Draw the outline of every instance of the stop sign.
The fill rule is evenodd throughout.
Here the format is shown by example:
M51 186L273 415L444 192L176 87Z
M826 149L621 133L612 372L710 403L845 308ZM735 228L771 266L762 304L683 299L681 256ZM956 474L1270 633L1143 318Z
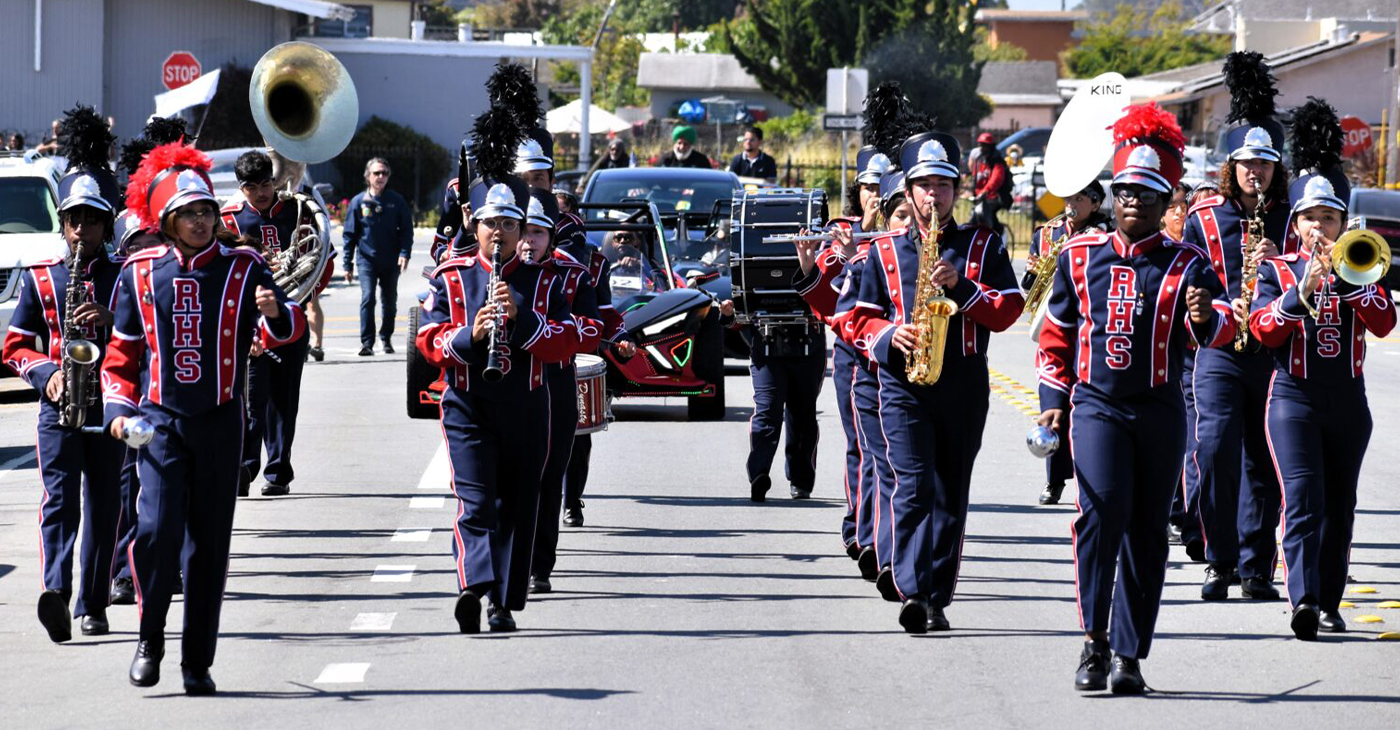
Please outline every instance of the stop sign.
M177 51L171 53L162 65L161 78L163 85L169 90L173 90L192 82L200 76L202 70L199 62L191 53L184 51Z
M1353 116L1344 116L1340 121L1343 132L1344 143L1343 152L1344 157L1353 157L1360 154L1370 148L1373 142L1372 128L1365 121Z

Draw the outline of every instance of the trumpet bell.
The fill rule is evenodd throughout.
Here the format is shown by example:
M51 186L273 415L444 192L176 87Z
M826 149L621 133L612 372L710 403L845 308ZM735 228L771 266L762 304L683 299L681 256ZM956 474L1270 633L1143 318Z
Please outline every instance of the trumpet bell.
M1060 439L1057 433L1053 430L1044 426L1037 425L1026 435L1026 443L1029 450L1034 457L1040 459L1047 458L1057 452L1060 446Z
M1332 255L1336 276L1353 285L1362 286L1374 283L1383 279L1391 265L1391 250L1388 244L1380 234L1366 229L1356 229L1345 232L1336 242Z
M306 163L324 162L339 154L349 143L355 131L359 112L358 97L353 81L344 66L329 52L306 42L288 42L276 46L265 53L254 68L249 89L249 98L253 119L268 145L290 160Z

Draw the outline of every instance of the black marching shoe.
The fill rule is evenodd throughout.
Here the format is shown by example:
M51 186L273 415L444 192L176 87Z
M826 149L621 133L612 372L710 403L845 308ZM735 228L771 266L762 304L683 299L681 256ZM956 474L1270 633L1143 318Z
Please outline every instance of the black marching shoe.
M765 502L767 493L771 487L771 478L767 475L761 475L751 481L751 501L756 502Z
M458 624L460 633L467 634L476 634L480 632L481 599L469 590L465 590L460 593L455 605L454 616Z
M308 354L309 358L317 362L323 362L325 355L323 348L314 346L308 348Z
M860 555L861 549L854 541L846 544L844 549L847 556L854 561L858 560Z
M930 607L928 611L927 630L931 632L938 631L950 631L951 627L943 609L938 607Z
M929 613L929 606L922 598L911 598L903 603L899 615L899 622L907 634L924 634L928 631Z
M358 353L359 356L371 356L374 354L373 350L371 346L365 345L367 346L362 346Z
M1079 691L1100 691L1107 688L1108 666L1110 662L1110 650L1107 641L1094 640L1085 642L1081 655L1078 669L1075 678L1075 689Z
M552 584L547 576L541 576L531 575L528 586L528 594L544 594L552 592Z
M1268 601L1278 601L1281 597L1279 592L1268 580L1261 577L1253 577L1242 580L1241 589L1244 597L1255 600Z
M1316 641L1320 621L1318 608L1315 604L1307 603L1301 603L1293 611L1291 622L1291 627L1297 639L1305 641Z
M875 582L879 571L876 553L871 547L866 547L861 549L857 559L858 568L863 579L870 582Z
M81 633L86 636L94 636L107 635L110 629L108 620L104 611L99 610L82 617L80 624Z
M61 643L69 641L72 637L72 619L67 600L59 590L52 589L42 592L38 600L37 614L40 621L46 630L52 642Z
M262 496L283 496L289 494L289 485L285 484L280 484L268 482L262 486L261 491Z
M395 351L391 341L386 339L387 340L383 340L382 349L385 354L394 354Z
M184 582L183 575L177 570L173 578L171 592L172 590L172 595L184 595Z
M134 685L140 687L149 687L154 686L160 681L160 663L163 657L163 646L157 646L152 642L145 640L140 640L137 645L135 654L129 670L129 681Z
M249 496L251 483L251 478L245 476L240 478L237 494L238 497L245 497Z
M811 497L812 490L809 488L801 488L795 485L790 485L790 497L795 500L807 499Z
M1140 695L1146 692L1147 686L1142 676L1138 659L1115 654L1112 659L1110 668L1109 679L1110 689L1113 694L1128 695Z
M891 567L885 567L878 571L875 581L876 587L882 598L887 601L896 603L902 601L895 586Z
M134 584L131 578L118 578L112 583L110 603L114 605L131 605L135 603L135 599Z
M1206 562L1205 553L1205 544L1203 539L1198 535L1186 535L1183 539L1185 550L1188 556L1193 562L1200 563Z
M518 628L510 610L493 605L488 607L488 625L491 632L496 633L502 633L515 632Z
M1221 601L1228 599L1228 590L1234 574L1233 570L1218 567L1214 565L1208 565L1205 572L1206 576L1201 589L1201 599L1208 601Z
M576 507L566 507L564 511L563 524L564 526L573 528L582 527L584 523L583 505L581 504Z
M1062 481L1061 483L1047 483L1040 495L1038 500L1039 504L1046 506L1059 504L1065 485Z
M217 689L208 669L204 667L190 667L182 665L183 685L185 694L189 696L204 696L216 694Z
M1331 633L1343 633L1347 631L1347 627L1345 622L1341 615L1335 610L1321 610L1318 622L1318 626L1319 630Z

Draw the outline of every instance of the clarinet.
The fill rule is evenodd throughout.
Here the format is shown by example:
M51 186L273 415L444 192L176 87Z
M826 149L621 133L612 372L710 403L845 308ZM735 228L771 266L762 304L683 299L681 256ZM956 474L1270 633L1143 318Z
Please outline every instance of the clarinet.
M488 382L499 382L505 375L504 362L505 358L503 336L506 325L506 310L503 304L496 302L494 306L494 316L491 330L489 334L487 362L482 373L483 379ZM492 271L487 284L487 296L494 301L494 293L500 280L500 243L493 245L491 260Z

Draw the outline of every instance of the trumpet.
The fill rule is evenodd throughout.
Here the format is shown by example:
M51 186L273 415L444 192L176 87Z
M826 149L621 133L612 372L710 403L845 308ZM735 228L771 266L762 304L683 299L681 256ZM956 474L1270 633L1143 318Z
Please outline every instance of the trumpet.
M1364 228L1364 221L1356 221L1335 241L1331 254L1333 273L1339 278L1355 286L1365 286L1382 280L1388 272L1392 261L1392 252L1387 242L1380 234ZM1311 256L1317 256L1321 246L1321 232L1314 228L1311 243ZM1304 306L1315 321L1320 317L1320 311L1308 299L1303 300ZM1317 291L1325 296L1329 287L1325 278Z

